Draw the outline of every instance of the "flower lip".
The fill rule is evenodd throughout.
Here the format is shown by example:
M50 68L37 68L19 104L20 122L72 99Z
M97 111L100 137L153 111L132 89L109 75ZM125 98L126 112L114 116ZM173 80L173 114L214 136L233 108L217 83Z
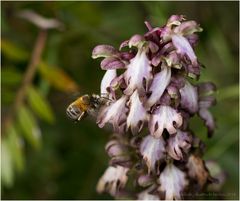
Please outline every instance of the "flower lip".
M107 191L113 196L115 196L118 192L119 189L124 187L128 179L127 174L127 173L129 170L130 169L119 166L115 166L117 167L110 166L99 180L98 184L97 185L97 191L100 193L106 191Z
M127 119L127 128L131 128L132 133L134 134L141 131L142 127L143 127L144 123L148 118L148 115L145 108L143 106L140 100L139 95L137 90L135 90L133 94L131 96L128 103L130 107L129 112Z
M165 193L165 199L168 200L173 200L181 199L181 193L188 184L188 182L185 177L186 176L184 172L183 172L174 165L172 164L168 164L160 175L159 180L160 186L158 189L159 192L164 191Z
M161 137L157 139L150 135L147 135L143 140L140 146L140 151L143 157L143 158L146 162L148 168L148 172L153 171L155 166L155 163L159 160L164 157L165 149L165 144L163 138Z
M187 152L191 146L192 141L192 137L190 134L190 133L179 130L178 130L176 134L174 136L170 136L169 140L168 138L168 142L167 151L168 153L173 159L178 160L182 160L184 155L183 154Z
M174 109L169 106L160 106L160 107L156 109L152 115L151 115L149 123L149 128L152 135L157 138L161 137L162 134L164 129L166 129L167 130L169 134L173 134L177 132L176 128L178 128L182 125L183 121L181 114L179 113Z
M122 122L125 122L127 109L125 103L126 105L127 98L126 96L122 96L121 98L114 102L112 104L101 109L97 118L97 123L101 129L107 122L112 123L113 126L115 131L120 131L121 126L123 125ZM119 112L120 111L122 112Z

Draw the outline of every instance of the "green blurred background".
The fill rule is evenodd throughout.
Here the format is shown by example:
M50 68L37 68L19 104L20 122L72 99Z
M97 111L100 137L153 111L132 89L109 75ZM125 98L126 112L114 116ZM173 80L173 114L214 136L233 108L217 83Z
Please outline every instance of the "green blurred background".
M26 9L30 9L48 18L56 18L65 24L64 31L49 31L46 46L44 50L41 63L32 83L33 87L26 98L25 109L14 122L15 130L9 134L2 134L2 154L1 158L2 176L2 185L1 190L3 199L110 199L109 195L98 195L95 190L96 183L108 164L108 157L103 149L112 131L98 128L94 121L88 118L76 124L69 120L65 114L66 107L76 96L75 90L82 94L99 92L101 79L104 73L99 66L100 61L91 59L91 51L98 44L110 44L116 47L124 40L128 39L135 33L143 34L146 30L144 21L149 20L153 26L160 26L164 24L169 16L173 14L182 14L200 23L204 30L200 35L200 42L196 50L199 60L207 67L202 72L200 81L214 81L218 87L217 96L218 103L212 110L217 122L217 129L213 138L207 139L203 123L196 118L192 122L192 127L196 133L206 144L206 152L205 159L215 159L227 174L227 178L222 191L231 195L228 199L238 199L239 179L239 115L238 85L239 81L238 61L239 27L239 2L234 2L2 2L1 11L2 44L1 49L1 89L1 109L2 123L12 104L26 69L37 36L38 28L15 15L20 11ZM39 128L42 133L41 138L35 139L24 127L24 121L31 121L26 126ZM14 143L18 144L17 149Z

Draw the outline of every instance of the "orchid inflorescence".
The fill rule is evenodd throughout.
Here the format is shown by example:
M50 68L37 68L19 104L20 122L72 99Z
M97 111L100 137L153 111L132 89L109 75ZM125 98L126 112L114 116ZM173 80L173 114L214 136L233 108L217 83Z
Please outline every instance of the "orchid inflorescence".
M212 94L216 89L215 85L209 82L195 84L199 77L201 66L194 51L198 38L197 32L201 32L202 28L194 21L186 21L183 15L172 15L164 26L153 28L149 22L145 22L148 30L144 35L135 35L121 44L119 50L109 45L99 45L94 48L92 55L93 59L101 57L105 58L101 62L101 68L106 71L101 83L101 93L111 100L110 104L103 106L100 110L97 119L97 124L102 128L107 123L112 124L114 133L106 146L106 150L110 158L109 166L99 181L97 188L97 192L108 192L115 198L125 197L134 199L177 199L186 198L187 192L195 193L200 192L210 183L214 180L210 175L202 156L204 146L200 139L190 130L189 125L190 118L197 114L203 120L208 132L208 136L211 137L215 128L215 122L208 108L216 103ZM134 184L134 189L126 190L127 182Z

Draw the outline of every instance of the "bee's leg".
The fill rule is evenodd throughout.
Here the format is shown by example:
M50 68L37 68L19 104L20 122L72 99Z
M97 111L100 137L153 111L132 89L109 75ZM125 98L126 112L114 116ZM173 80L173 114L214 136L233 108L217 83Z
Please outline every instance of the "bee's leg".
M86 112L82 112L77 119L79 121L84 117Z

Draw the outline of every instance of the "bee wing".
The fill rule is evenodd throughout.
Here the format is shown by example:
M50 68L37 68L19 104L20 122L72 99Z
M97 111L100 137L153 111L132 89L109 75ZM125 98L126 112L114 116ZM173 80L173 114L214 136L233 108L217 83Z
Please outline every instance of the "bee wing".
M93 108L89 108L87 111L88 114L94 117L96 117L98 113L99 109Z

